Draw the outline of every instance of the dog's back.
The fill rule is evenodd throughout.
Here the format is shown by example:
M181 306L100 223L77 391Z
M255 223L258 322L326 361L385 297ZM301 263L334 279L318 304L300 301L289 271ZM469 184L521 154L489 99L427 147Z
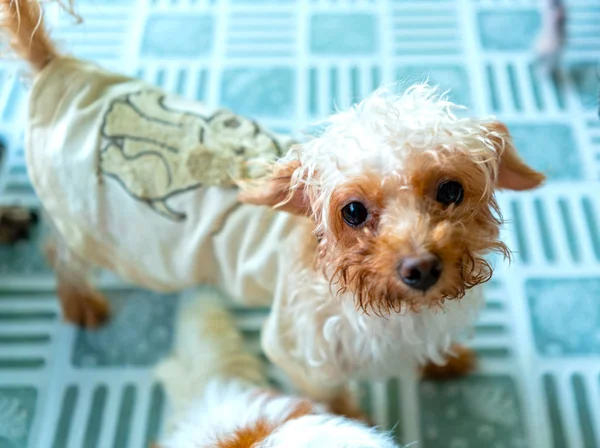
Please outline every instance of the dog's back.
M105 71L95 65L58 53L44 26L39 2L30 0L0 0L4 31L9 34L13 49L38 71L31 91L25 149L29 176L47 214L66 245L79 258L113 271L137 285L160 291L175 291L204 282L221 282L234 295L251 301L269 299L272 294L272 272L261 274L265 266L257 266L253 275L239 274L240 256L255 257L257 251L270 266L291 226L292 217L273 213L266 209L239 203L235 179L251 179L260 173L258 162L272 162L285 152L291 141L267 132L250 119L171 95L141 81ZM264 235L272 235L265 244Z

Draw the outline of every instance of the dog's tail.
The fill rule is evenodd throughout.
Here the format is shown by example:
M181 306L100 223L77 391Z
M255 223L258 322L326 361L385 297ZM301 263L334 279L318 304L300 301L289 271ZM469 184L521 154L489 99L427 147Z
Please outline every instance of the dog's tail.
M29 62L37 71L41 71L47 64L59 54L46 29L44 24L42 7L39 0L0 0L0 26L3 34L6 34L12 49L21 57Z
M172 354L157 367L155 373L158 379L162 382L172 407L176 413L183 412L190 402L202 396L208 383L214 380L235 380L252 385L266 386L264 367L258 358L250 354L244 349L242 337L236 328L231 316L223 305L223 300L214 293L204 293L188 305L182 307L177 325L175 342Z

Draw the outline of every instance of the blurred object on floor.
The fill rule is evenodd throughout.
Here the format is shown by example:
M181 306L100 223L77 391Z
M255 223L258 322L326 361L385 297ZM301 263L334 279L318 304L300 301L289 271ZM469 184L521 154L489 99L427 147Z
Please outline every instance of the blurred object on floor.
M0 137L0 167L1 167L3 162L6 151L6 146L3 140Z
M39 220L37 212L24 208L16 206L5 206L0 208L0 244L13 244L29 238L31 227L37 224Z
M542 9L542 26L536 46L536 50L539 62L547 69L552 72L556 71L560 68L561 58L566 40L566 9L562 0L544 0L544 5Z

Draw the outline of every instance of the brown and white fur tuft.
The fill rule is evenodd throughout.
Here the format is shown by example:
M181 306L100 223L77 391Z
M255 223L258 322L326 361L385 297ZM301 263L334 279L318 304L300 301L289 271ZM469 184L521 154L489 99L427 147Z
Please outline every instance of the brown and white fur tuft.
M267 388L267 382L260 360L244 351L242 339L228 312L223 308L222 300L208 294L197 298L194 302L182 309L178 324L174 353L157 367L156 374L163 383L174 412L166 438L158 445L162 448L236 448L283 447L288 448L313 446L336 447L392 448L396 445L387 434L367 427L363 423L330 414L325 406L303 398L285 395Z
M44 23L42 7L39 1L35 0L20 1L12 0L0 0L0 27L8 36L10 46L20 57L28 61L36 71L40 71L54 58L58 56L58 51L47 33Z

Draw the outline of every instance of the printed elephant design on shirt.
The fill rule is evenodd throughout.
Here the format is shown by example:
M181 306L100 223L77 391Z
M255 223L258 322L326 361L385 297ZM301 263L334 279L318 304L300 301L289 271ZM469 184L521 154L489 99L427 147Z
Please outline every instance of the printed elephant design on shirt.
M252 177L251 167L247 162L255 160L274 160L282 155L282 150L275 138L265 132L254 122L225 110L219 110L208 117L182 110L176 110L165 105L165 95L159 91L148 89L120 96L113 100L105 114L101 130L102 144L100 155L100 172L118 181L131 196L146 203L162 216L175 221L185 220L186 214L170 208L166 201L173 196L205 186L235 187L234 179Z

